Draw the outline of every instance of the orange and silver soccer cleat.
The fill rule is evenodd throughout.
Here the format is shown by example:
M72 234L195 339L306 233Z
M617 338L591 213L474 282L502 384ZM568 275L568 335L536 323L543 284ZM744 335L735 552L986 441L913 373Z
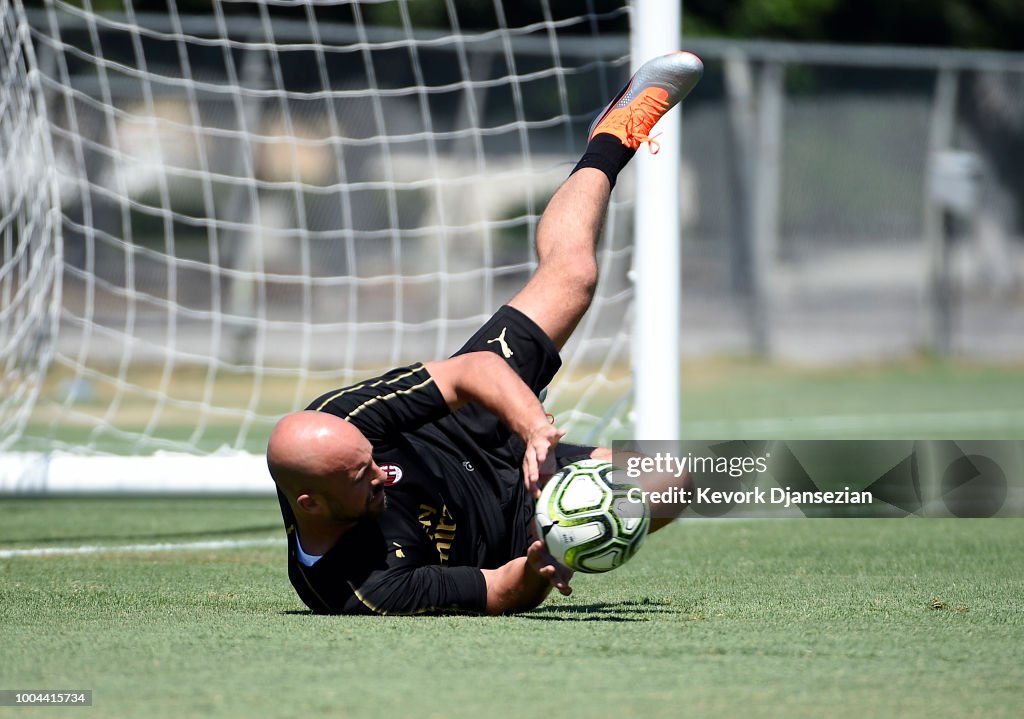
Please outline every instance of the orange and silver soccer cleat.
M661 117L684 98L693 88L702 76L703 65L700 59L691 53L679 51L653 59L642 65L612 101L602 112L590 127L589 140L602 133L616 136L623 145L635 150L644 142L648 142L651 153L656 155L660 146L650 134L651 130Z

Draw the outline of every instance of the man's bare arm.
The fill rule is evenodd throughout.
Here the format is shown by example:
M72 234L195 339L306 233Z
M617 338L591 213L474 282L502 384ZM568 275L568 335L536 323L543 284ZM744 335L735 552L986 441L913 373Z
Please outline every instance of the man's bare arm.
M494 414L513 432L521 438L526 446L523 467L525 484L535 495L539 493L538 484L540 468L552 449L564 435L564 431L554 426L549 420L541 404L532 391L505 361L492 352L473 352L425 365L449 407L454 411L468 402L475 402Z
M496 569L482 570L487 587L487 603L486 610L488 614L505 614L532 609L540 605L553 587L565 596L571 594L570 580L572 572L554 561L540 540L533 542L528 549L527 556L515 559Z

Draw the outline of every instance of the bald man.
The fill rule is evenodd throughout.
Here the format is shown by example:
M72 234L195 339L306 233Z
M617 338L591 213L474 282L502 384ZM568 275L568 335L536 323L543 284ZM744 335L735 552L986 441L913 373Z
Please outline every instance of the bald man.
M267 452L289 540L289 576L298 595L311 610L322 613L412 614L445 612L508 613L537 607L553 588L570 594L571 572L554 562L541 542L530 537L534 504L540 480L561 466L585 457L610 458L610 450L559 443L565 433L551 422L537 398L560 366L559 352L589 306L597 280L595 249L615 180L657 121L689 92L700 77L703 65L690 53L675 53L651 60L638 71L592 125L585 154L546 207L537 229L538 268L527 284L450 359L406 367L320 396L304 411L285 416L273 430Z

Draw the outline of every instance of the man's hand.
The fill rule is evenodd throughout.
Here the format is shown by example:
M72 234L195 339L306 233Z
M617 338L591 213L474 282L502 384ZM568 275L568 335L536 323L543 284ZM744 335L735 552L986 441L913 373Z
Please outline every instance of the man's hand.
M565 432L551 424L539 400L514 370L499 356L490 352L475 352L424 365L453 412L469 401L474 401L495 415L522 440L526 448L522 466L526 488L535 497L539 496L539 481L542 468L549 469L545 462Z
M488 614L505 614L528 610L538 607L554 586L562 595L569 595L572 591L569 584L573 572L559 564L553 559L542 541L536 540L529 546L526 557L519 557L496 569L481 569L487 588L487 601L486 610Z
M554 472L554 448L564 435L565 431L548 422L545 417L545 423L536 425L521 437L526 448L522 465L525 486L534 498L539 498L542 474L549 478Z
M573 592L569 584L574 572L556 561L548 551L543 541L535 540L529 547L527 553L527 561L530 569L546 579L552 587L558 590L562 595L567 596Z

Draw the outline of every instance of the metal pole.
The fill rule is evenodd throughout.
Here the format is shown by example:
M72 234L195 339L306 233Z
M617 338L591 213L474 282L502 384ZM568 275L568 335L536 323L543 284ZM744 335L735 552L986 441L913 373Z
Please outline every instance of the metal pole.
M779 61L767 61L763 67L760 76L756 146L752 193L752 270L754 307L752 311L754 351L765 358L773 354L773 338L775 261L777 256L779 239L782 131L783 127L783 101L785 66Z
M929 341L932 351L942 358L950 355L952 347L952 293L948 253L949 247L946 212L936 197L933 184L936 180L937 168L936 163L940 153L949 148L952 142L958 86L958 75L955 69L943 68L938 73L930 127L928 166L925 185L925 209L923 230L929 256L928 308L929 312Z
M730 140L728 147L730 191L734 203L731 251L730 259L733 291L746 306L745 310L750 326L751 341L755 351L760 351L760 343L756 330L763 324L758 321L754 247L755 177L756 159L755 132L754 83L750 59L738 50L727 53L724 63L724 80L727 99L728 125Z
M654 158L642 147L636 156L637 187L634 224L634 279L636 292L632 359L634 379L634 422L636 438L645 440L676 439L680 438L680 266L680 217L681 113L676 107L657 124L662 151ZM632 15L631 50L633 70L648 59L680 49L682 3L659 0L636 0Z

